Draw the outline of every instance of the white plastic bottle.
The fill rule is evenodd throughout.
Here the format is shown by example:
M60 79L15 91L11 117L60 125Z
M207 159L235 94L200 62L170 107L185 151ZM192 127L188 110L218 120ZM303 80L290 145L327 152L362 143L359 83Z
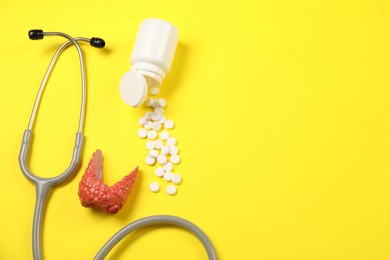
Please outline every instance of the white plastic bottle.
M143 21L140 26L130 60L132 65L129 72L126 72L122 77L120 83L120 94L125 103L136 108L145 101L148 93L148 88L155 88L160 86L165 76L170 70L178 42L179 32L173 25L163 20L152 18Z

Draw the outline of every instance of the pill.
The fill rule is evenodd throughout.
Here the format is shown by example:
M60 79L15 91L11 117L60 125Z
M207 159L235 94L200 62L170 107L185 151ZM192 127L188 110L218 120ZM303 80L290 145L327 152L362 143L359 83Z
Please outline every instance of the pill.
M179 150L177 146L173 145L174 146L170 146L170 153L171 155L178 154Z
M151 119L152 112L149 111L145 113L145 118L147 119Z
M150 88L150 94L153 95L157 95L159 92L159 88L157 87L154 87Z
M150 150L154 149L155 147L155 142L153 141L147 141L146 146L147 149Z
M182 180L180 175L176 173L172 175L171 180L173 183L177 184L181 183L181 179Z
M159 101L157 100L153 100L152 105L153 109L154 108L161 106L159 105Z
M153 149L154 150L150 150L149 152L149 156L153 158L157 158L158 154L158 151Z
M147 131L144 129L139 129L138 132L138 136L141 138L146 138L147 135Z
M162 107L166 107L167 104L165 99L163 98L159 98L158 101L159 106Z
M171 181L173 174L172 172L168 171L167 170L164 174L164 179L167 181Z
M160 167L157 167L155 170L155 175L159 177L162 177L163 176L165 172L164 168Z
M164 126L168 129L173 129L174 127L174 122L171 120L169 119L164 122Z
M169 137L170 136L168 132L164 130L164 132L163 130L160 134L160 138L163 140L167 140Z
M147 137L150 139L156 139L157 135L156 131L152 130L150 130L149 132L148 130Z
M168 154L170 150L169 146L163 145L161 148L161 154L166 155Z
M170 157L170 162L174 164L179 164L180 163L180 159L179 155L175 154Z
M169 162L167 162L163 167L164 170L167 171L172 171L173 169L173 164Z
M154 142L154 148L159 150L160 149L162 148L163 144L163 142L159 139L155 141Z
M145 103L147 107L151 107L154 101L154 99L152 98L148 98Z
M173 137L169 137L167 140L167 144L170 146L172 146L176 145L176 139Z
M153 130L158 131L160 131L162 127L160 123L156 122L154 122L152 126Z
M166 189L166 192L170 195L175 195L177 191L177 190L176 186L172 185L168 185Z
M144 126L147 120L143 115L139 120L139 122L138 120L139 125Z
M158 192L160 189L160 185L156 182L152 182L150 185L150 190L153 192Z
M149 156L147 156L146 159L146 163L149 165L154 165L156 161L156 159Z
M144 128L148 130L152 129L152 122L149 120L148 119L144 125Z
M160 120L158 121L160 124L164 124L166 120L166 116L162 115Z
M155 107L157 108L154 108L154 112L158 112L162 114L163 114L163 108L159 107Z
M154 122L155 121L159 121L161 119L162 113L161 113L157 111L153 112L152 111L151 118Z
M157 160L159 163L163 165L164 164L167 162L167 157L165 155L161 154L159 156L158 154Z

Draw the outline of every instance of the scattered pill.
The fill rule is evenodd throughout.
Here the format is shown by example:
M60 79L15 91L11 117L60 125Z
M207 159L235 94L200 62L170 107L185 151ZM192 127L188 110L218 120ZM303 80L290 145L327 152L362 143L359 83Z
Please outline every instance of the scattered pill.
M149 156L147 156L146 159L146 163L149 165L154 165L156 161L156 159Z
M165 99L163 98L159 98L158 101L159 106L162 107L166 107L167 104Z
M151 119L152 112L149 111L145 113L145 118L147 119Z
M155 142L153 141L147 141L146 146L147 149L150 150L154 149L155 147Z
M173 129L174 127L174 122L171 120L169 119L165 121L164 124L165 128L169 129Z
M149 132L148 130L147 137L150 139L156 139L157 135L156 131L152 130L150 130Z
M156 182L152 182L150 185L150 190L153 192L158 192L160 189L160 185Z
M169 146L163 145L161 148L161 154L166 155L168 154L170 150Z
M166 120L166 117L163 115L162 115L160 120L158 121L160 124L164 124Z
M162 131L160 134L160 138L163 140L167 140L169 137L170 136L168 132L166 131Z
M159 121L161 119L162 113L161 113L157 111L153 112L152 111L151 118L154 122L155 121Z
M179 151L177 146L173 145L174 146L170 146L170 153L171 155L178 154Z
M168 171L167 170L164 174L164 179L167 181L171 181L173 174L172 172Z
M145 103L147 107L151 107L153 104L154 99L152 98L148 98Z
M157 108L154 108L154 112L158 112L162 114L163 114L163 108L159 107L155 107Z
M179 155L175 154L170 157L170 162L174 164L179 164L180 163L180 159Z
M164 164L167 162L167 157L165 155L161 154L159 156L158 154L157 160L159 163L163 165Z
M163 176L165 172L164 168L160 167L157 167L155 170L155 175L159 177L162 177Z
M143 115L139 120L138 123L139 125L144 126L147 120L146 119Z
M147 131L144 129L139 129L138 132L138 136L141 138L146 138L147 135Z
M159 88L157 87L154 87L150 88L150 94L153 95L157 95L159 92Z
M153 158L157 158L158 156L158 151L153 149L154 150L150 150L149 152L149 156Z
M152 122L149 120L148 119L144 125L144 128L148 130L150 130L152 127Z
M166 192L170 195L175 195L177 191L177 190L176 186L172 185L168 185L166 189Z
M180 175L176 173L177 174L173 174L171 178L171 181L176 184L177 184L181 183L181 179L182 180Z
M159 150L160 149L162 148L163 144L163 142L159 139L155 141L154 142L154 148Z
M173 169L173 164L169 162L167 162L163 167L164 170L167 171L172 171Z
M167 144L170 146L175 146L176 144L176 139L173 137L169 137L167 140Z
M153 130L158 131L160 131L162 127L160 123L158 122L154 122L152 126Z

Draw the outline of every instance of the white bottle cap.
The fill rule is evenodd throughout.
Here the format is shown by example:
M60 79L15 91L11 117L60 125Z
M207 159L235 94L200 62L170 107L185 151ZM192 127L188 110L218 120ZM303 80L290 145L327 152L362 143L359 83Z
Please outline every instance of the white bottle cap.
M143 75L136 71L129 71L123 75L120 81L120 94L125 103L136 108L144 102L147 96L148 90L147 83Z

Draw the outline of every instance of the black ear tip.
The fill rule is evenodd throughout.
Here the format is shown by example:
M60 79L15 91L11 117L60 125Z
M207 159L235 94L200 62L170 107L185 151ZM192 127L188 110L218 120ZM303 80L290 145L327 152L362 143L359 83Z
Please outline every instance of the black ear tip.
M28 33L30 39L33 40L43 39L44 35L44 34L43 30L37 29L33 29L35 30L30 30Z
M103 48L105 45L105 41L103 39L95 37L94 37L90 39L90 45L97 48Z

